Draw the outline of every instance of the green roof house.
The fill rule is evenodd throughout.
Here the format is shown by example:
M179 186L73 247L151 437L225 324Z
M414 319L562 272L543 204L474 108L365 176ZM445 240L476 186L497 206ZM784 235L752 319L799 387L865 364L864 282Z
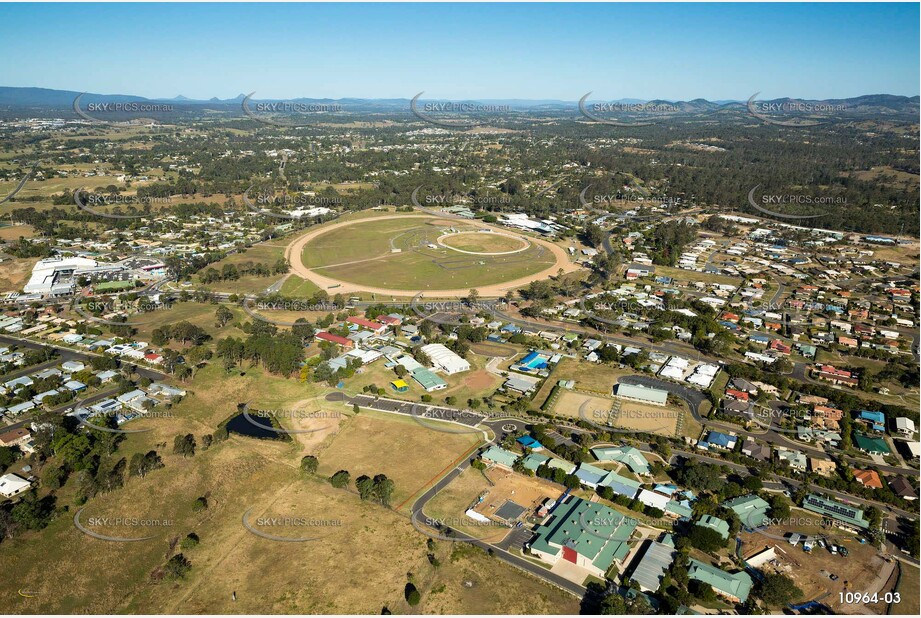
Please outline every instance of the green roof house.
M629 553L629 541L636 527L636 521L610 508L570 495L566 501L557 505L551 513L547 521L535 530L536 536L530 543L530 552L537 558L554 565L562 559L584 568L586 572L602 579L613 564L620 565Z
M768 518L767 514L770 508L769 503L755 495L737 497L723 503L723 506L733 511L739 518L743 526L747 528L757 528L765 524Z
M430 392L443 389L447 387L447 383L441 378L428 369L423 367L421 367L412 371L411 376L417 382L428 392Z
M873 455L873 454L882 455L889 454L890 450L885 440L880 437L871 437L858 432L854 432L854 442L858 449L866 453Z
M510 469L519 456L519 455L515 453L494 445L492 445L479 456L483 461L506 467Z
M524 458L523 465L527 470L535 471L543 464L549 461L551 459L544 455L537 453L531 453Z
M601 462L607 462L611 461L625 464L633 473L641 475L650 475L649 463L640 451L634 447L624 446L622 447L601 447L591 449L592 454Z
M817 494L808 494L803 502L803 508L833 519L838 523L839 527L851 530L858 530L867 529L870 525L864 516L863 510L853 506L838 502Z
M696 525L713 530L719 533L723 539L728 539L730 530L728 522L722 519L709 515L703 515L696 523Z
M753 585L751 577L743 571L735 573L729 573L718 568L690 558L688 569L689 578L708 584L712 587L715 592L733 602L744 603L747 599Z

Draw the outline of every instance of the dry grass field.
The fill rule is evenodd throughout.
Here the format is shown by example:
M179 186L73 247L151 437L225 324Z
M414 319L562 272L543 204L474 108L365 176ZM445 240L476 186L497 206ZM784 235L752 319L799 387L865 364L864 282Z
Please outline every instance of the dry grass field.
M382 473L395 482L393 505L408 513L410 505L404 503L457 463L478 444L481 435L473 433L448 433L436 431L406 416L362 410L360 414L349 418L332 441L318 453L320 463L319 474L329 476L339 470L349 470L353 479L363 474L370 476Z
M316 434L301 434L292 441L265 441L236 436L203 451L200 438L233 413L239 401L308 409L345 408L325 401L315 386L265 375L256 368L227 376L217 367L207 367L188 385L189 395L170 410L171 416L134 421L131 428L152 428L150 432L130 435L118 450L119 457L155 448L164 458L165 467L142 478L131 477L122 488L89 500L80 521L93 531L120 537L153 536L148 540L129 543L106 542L81 533L73 525L76 492L73 479L58 494L58 507L66 509L43 533L25 532L0 544L4 574L0 581L0 612L13 613L379 613L383 607L408 614L403 592L409 572L423 595L420 611L454 613L537 611L576 611L577 600L507 565L474 552L455 553L453 543L436 544L444 565L437 570L428 563L425 538L414 529L405 514L360 501L354 492L334 488L321 478L305 476L297 467L304 454L317 453L326 467L386 473L397 482L398 496L414 491L423 477L434 476L469 445L473 438L430 431L410 421L363 413L353 418L292 421L291 428L324 428ZM182 537L193 531L202 539L198 547L182 550L193 566L184 579L169 582L156 576ZM187 458L172 454L172 437L190 431L200 440L195 457ZM134 517L159 521L157 527L91 522L90 517ZM281 542L260 537L243 527L242 515L251 509L248 523L258 531L286 538L317 538L302 542ZM207 496L208 509L195 513L191 507L198 496Z
M34 228L30 225L5 225L0 227L0 241L15 241L22 237L27 238L31 238L35 236Z
M34 266L39 260L39 258L15 258L9 257L0 262L0 292L15 291L22 291L22 288L29 279Z

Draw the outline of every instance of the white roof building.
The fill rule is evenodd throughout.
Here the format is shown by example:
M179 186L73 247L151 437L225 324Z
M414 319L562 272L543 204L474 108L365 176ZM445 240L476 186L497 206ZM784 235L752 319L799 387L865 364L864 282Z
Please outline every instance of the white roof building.
M24 287L24 293L29 294L63 294L72 292L72 286L70 282L58 282L59 274L68 277L83 271L97 267L97 261L88 258L76 257L65 258L55 257L41 260L35 264L29 281Z
M470 363L443 345L435 343L423 346L421 350L431 361L437 369L441 369L444 373L449 375L469 370Z
M670 499L669 497L661 494L644 489L642 489L637 497L643 504L655 508L657 508L664 511L666 506Z
M29 481L11 473L0 476L0 495L6 498L11 498L28 490L32 486Z

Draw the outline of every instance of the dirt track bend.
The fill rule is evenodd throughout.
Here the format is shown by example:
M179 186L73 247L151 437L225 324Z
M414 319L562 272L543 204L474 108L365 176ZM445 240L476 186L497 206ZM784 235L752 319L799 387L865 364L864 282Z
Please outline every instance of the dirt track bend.
M305 245L315 237L338 228L363 222L415 218L437 220L433 215L393 215L342 222L314 229L292 241L285 250L285 257L290 266L290 272L300 277L311 281L323 290L330 291L330 286L340 285L333 289L333 293L353 293L362 292L401 297L409 297L421 292L435 298L452 297L464 297L468 295L470 288L458 289L444 289L410 290L369 287L324 276L304 266L301 259ZM565 250L558 246L544 240L522 235L528 241L542 246L550 251L556 259L555 264L535 274L502 283L476 287L481 297L501 297L508 291L528 284L532 281L544 279L556 274L561 269L566 273L578 271L581 267L571 262ZM508 235L508 231L475 221L466 220L465 223L482 228L493 229Z

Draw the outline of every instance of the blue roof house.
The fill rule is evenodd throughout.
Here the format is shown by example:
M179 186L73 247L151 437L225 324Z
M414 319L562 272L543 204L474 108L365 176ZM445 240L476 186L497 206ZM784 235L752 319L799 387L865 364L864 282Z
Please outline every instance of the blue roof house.
M516 441L524 447L529 448L536 451L542 450L544 448L542 444L532 437L528 435L518 438Z

